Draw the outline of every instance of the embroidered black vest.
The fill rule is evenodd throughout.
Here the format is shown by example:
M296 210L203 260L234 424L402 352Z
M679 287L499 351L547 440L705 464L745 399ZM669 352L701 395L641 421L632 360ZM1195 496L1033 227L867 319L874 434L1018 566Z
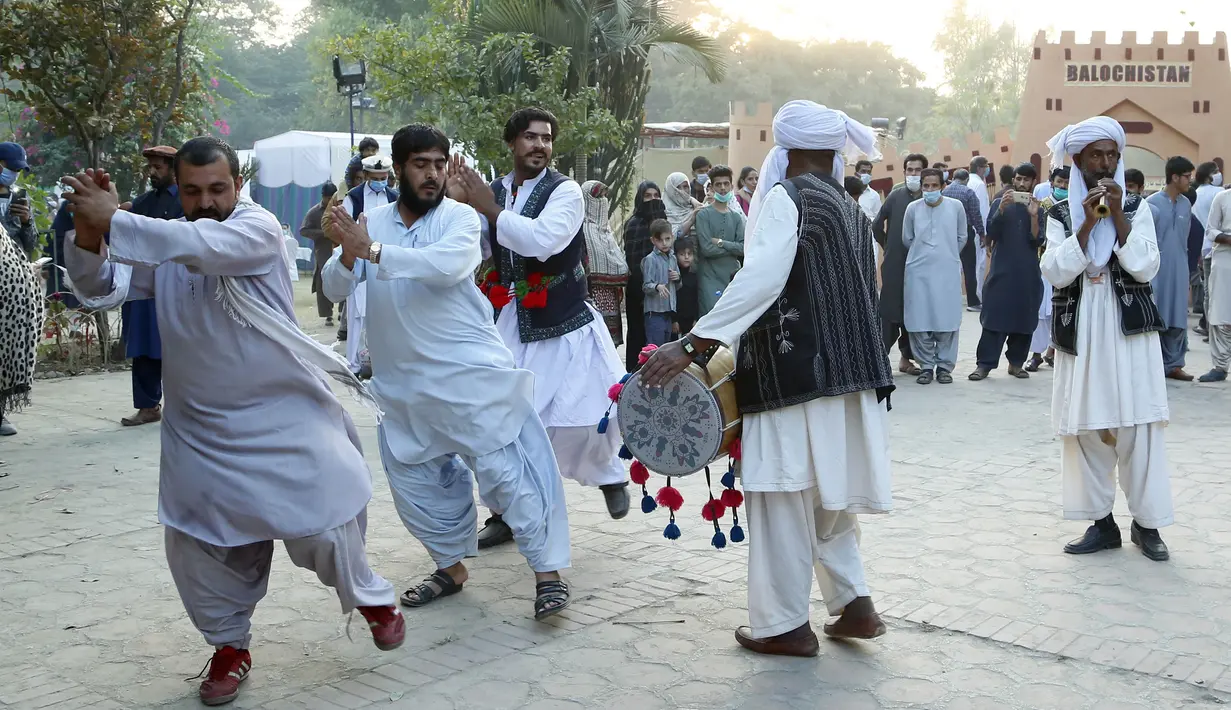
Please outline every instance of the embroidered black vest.
M366 186L365 182L350 190L347 194L351 199L352 203L352 218L358 221L359 217L364 211L365 194L364 190ZM390 203L396 203L399 198L399 193L395 190L391 188L386 188L386 192L387 198Z
M1114 252L1108 264L1109 274L1121 315L1121 332L1127 336L1164 330L1164 325L1154 300L1151 283L1138 281L1121 267ZM1069 286L1053 289L1051 335L1055 349L1077 356L1077 340L1079 309L1085 278L1084 271ZM1073 235L1070 209L1067 201L1061 201L1048 210L1048 216L1063 224L1066 237ZM1124 215L1131 223L1141 203L1140 198L1130 194L1125 198Z
M823 397L839 396L874 389L882 401L895 389L887 355L882 343L871 221L835 180L826 175L808 174L780 183L799 207L799 240L792 268L778 300L741 336L735 381L740 412L748 413L778 409Z
M588 291L584 268L582 262L585 241L583 231L579 230L564 250L544 260L524 257L499 244L496 235L496 225L492 224L493 266L502 284L507 285L526 280L529 275L537 273L548 283L546 305L542 308L526 308L520 301L516 301L520 342L526 343L556 338L579 329L594 320L593 312L585 305ZM523 206L520 215L533 219L538 217L555 189L570 179L548 167ZM505 205L507 192L501 178L491 184L498 205Z

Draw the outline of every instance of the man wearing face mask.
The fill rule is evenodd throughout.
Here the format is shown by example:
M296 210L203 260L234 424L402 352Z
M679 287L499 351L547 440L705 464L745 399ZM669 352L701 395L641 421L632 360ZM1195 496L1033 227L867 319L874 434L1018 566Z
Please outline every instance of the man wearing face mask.
M367 211L397 201L399 196L398 192L388 187L388 183L392 162L387 156L372 155L362 160L364 182L349 191L343 202L343 207L355 220ZM347 356L353 372L369 378L372 371L368 357L364 330L366 310L366 283L360 282L346 300L347 338Z
M994 185L995 179L992 175L990 165L986 157L977 156L972 159L969 167L970 175L968 187L974 191L979 203L981 220L985 228L990 212L990 198L989 187ZM975 250L976 293L981 300L983 286L987 270L987 250L983 239L976 239Z
M1196 186L1196 197L1193 207L1193 216L1200 225L1203 236L1208 227L1209 212L1215 197L1223 191L1223 176L1216 162L1206 162L1197 167L1195 179ZM1191 280L1193 284L1193 300L1202 315L1200 322L1193 330L1201 335L1208 335L1207 325L1203 307L1210 268L1210 250L1205 248L1205 242L1203 238L1197 268Z
M967 311L978 312L981 308L981 302L977 292L977 282L975 270L976 257L975 244L985 237L985 230L976 195L967 185L971 174L965 169L960 169L954 172L954 180L941 192L944 196L960 201L963 205L967 218L968 238L960 253L967 305Z
M706 188L710 180L710 173L712 165L708 158L704 156L696 156L692 162L692 170L694 177L690 184L690 191L692 198L700 202L705 202L707 198Z
M698 251L697 269L698 273L699 313L702 317L711 310L741 265L741 260L744 254L745 218L734 203L733 182L733 170L721 164L710 171L714 201L698 211L695 219Z
M942 384L951 384L957 355L958 335L962 320L961 285L956 278L960 263L960 250L967 240L967 218L962 203L942 195L943 176L939 169L926 169L921 172L923 200L911 203L905 211L902 241L907 250L904 293L905 299L904 324L910 335L911 349L923 369L917 380L919 384L930 384L934 378Z
M1050 366L1054 366L1054 349L1051 345L1051 328L1053 287L1047 279L1041 275L1043 295L1038 314L1038 322L1031 340L1031 359L1024 369L1028 372L1037 372L1045 361ZM1050 194L1040 204L1040 208L1045 217L1055 204L1067 201L1071 170L1069 166L1053 169L1050 181ZM1046 244L1046 236L1044 232L1043 244L1039 248L1039 259L1041 263Z
M17 142L0 143L0 202L0 224L8 235L24 254L29 255L35 250L37 238L30 209L28 196L15 190L14 186L20 172L28 167L25 150Z
M865 188L857 200L861 208L870 220L874 220L883 204L883 199L877 191L871 188L873 163L867 160L859 160L855 167L855 176L861 181Z
M5 416L27 403L34 376L36 347L41 337L43 322L43 299L39 282L32 271L29 256L35 244L35 233L30 214L28 199L25 195L16 196L13 187L20 171L28 169L25 150L15 142L0 143L0 410L0 436L13 436L18 432Z
M904 317L904 285L907 256L907 249L902 239L905 213L910 204L922 198L921 173L928 163L927 158L920 154L909 154L903 161L905 184L892 191L873 220L873 234L876 241L885 252L881 267L881 290L879 306L884 347L887 353L896 341L900 352L898 372L918 377L922 371L912 363L912 348Z

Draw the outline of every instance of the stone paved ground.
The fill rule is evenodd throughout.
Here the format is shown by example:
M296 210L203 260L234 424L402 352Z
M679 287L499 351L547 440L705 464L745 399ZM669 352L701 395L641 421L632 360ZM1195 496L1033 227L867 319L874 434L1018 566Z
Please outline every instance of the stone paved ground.
M983 383L966 382L979 327L967 313L958 382L951 386L901 384L892 416L896 512L863 521L869 579L892 633L869 645L825 642L817 660L761 658L741 651L730 635L746 618L743 545L715 551L693 504L680 543L662 539L662 514L607 520L600 493L567 484L574 549L575 606L548 626L530 620L532 580L514 549L497 551L475 559L466 592L408 616L408 642L392 654L375 651L361 622L348 627L329 591L278 553L268 596L255 614L254 671L236 708L715 708L1096 708L1210 708L1231 700L1231 518L1224 442L1231 405L1226 387L1169 384L1174 421L1168 432L1178 523L1163 533L1173 552L1170 564L1151 563L1130 547L1082 559L1063 555L1059 548L1085 525L1060 519L1056 445L1048 424L1051 373L1016 382L999 371ZM35 406L13 418L21 434L0 446L0 589L0 708L195 708L193 677L209 652L186 619L165 566L156 510L158 428L119 428L131 400L126 372L39 383ZM378 461L372 419L356 414L377 486L369 516L369 551L377 569L402 588L429 570L428 557L397 520ZM1208 349L1194 338L1189 370L1208 368ZM301 281L299 297L304 321L323 336ZM701 501L705 483L694 478L681 483L686 500Z

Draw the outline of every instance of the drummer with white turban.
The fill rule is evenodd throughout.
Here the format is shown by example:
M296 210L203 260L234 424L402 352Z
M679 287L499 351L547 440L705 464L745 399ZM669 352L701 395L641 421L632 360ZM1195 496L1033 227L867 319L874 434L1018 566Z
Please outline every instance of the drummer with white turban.
M1125 202L1124 130L1116 120L1100 115L1064 129L1049 142L1054 169L1071 157L1074 167L1068 197L1048 210L1047 249L1042 262L1042 274L1056 288L1051 331L1057 349L1052 404L1053 422L1061 439L1064 518L1095 521L1083 536L1064 547L1069 554L1085 554L1122 546L1122 537L1112 515L1116 491L1116 471L1133 519L1130 538L1150 560L1168 560L1168 551L1157 530L1174 522L1164 435L1169 413L1158 331L1163 327L1149 284L1161 266L1152 213L1146 204Z
M736 630L737 643L758 653L815 656L820 643L810 624L810 594L814 572L830 614L840 618L824 627L826 635L844 638L875 638L887 630L873 606L858 545L857 513L886 513L891 507L886 401L893 388L889 363L881 339L870 221L843 187L844 154L879 157L873 131L839 112L809 101L793 101L782 107L772 123L775 143L760 172L763 186L751 201L745 262L715 306L684 339L659 348L640 372L643 386L659 387L717 344L738 346L736 384L742 419L742 482L747 499L750 544L748 585L750 626Z

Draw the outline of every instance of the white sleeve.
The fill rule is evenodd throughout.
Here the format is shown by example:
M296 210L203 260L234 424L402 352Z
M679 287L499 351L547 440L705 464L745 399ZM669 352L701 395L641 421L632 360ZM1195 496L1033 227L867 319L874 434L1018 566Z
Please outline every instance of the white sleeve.
M1138 209L1134 217L1129 235L1122 247L1117 241L1113 249L1121 266L1140 282L1151 282L1161 268L1161 257L1158 247L1153 215L1144 210Z
M1231 195L1231 191L1225 191L1213 199L1207 218L1201 253L1203 258L1210 256L1214 245L1214 240L1223 233L1223 225L1226 219L1225 213L1227 203L1231 201L1231 197L1224 197L1224 195Z
M771 306L781 293L793 266L798 244L798 210L782 186L776 184L767 195L762 205L759 219L746 249L744 266L735 275L712 310L699 320L691 332L701 338L716 340L730 346Z
M76 229L66 232L65 269L71 290L83 303L92 308L104 310L116 307L127 300L140 300L155 297L153 269L112 263L108 258L108 245L103 243L98 254L81 249L75 245ZM133 278L136 271L142 272L137 278Z
M580 231L584 218L584 201L580 186L574 181L568 180L553 191L538 217L533 219L519 215L511 210L502 211L497 220L497 242L523 257L544 260L563 251Z
M1081 247L1075 234L1066 237L1063 224L1055 218L1048 216L1046 224L1047 247L1041 263L1042 274L1055 288L1066 288L1085 271L1090 262L1088 255Z
M448 207L449 213L441 216L447 225L438 241L420 248L411 248L394 245L382 245L380 262L375 268L375 278L379 280L408 279L417 280L433 286L451 286L471 278L480 262L480 224L477 212L466 206L453 204ZM436 209L447 208L443 204Z
M349 269L340 263L342 248L339 246L334 248L331 257L322 268L321 275L321 287L325 295L331 302L340 303L349 297L357 284L365 280L366 270L362 267L367 263L361 260L355 260L354 269Z
M266 274L275 267L284 268L284 238L280 225L272 214L262 209L239 209L223 222L203 218L192 222L155 219L118 210L111 221L109 256L110 260L140 266L154 267L167 262L184 264L203 274L221 276L252 276Z

